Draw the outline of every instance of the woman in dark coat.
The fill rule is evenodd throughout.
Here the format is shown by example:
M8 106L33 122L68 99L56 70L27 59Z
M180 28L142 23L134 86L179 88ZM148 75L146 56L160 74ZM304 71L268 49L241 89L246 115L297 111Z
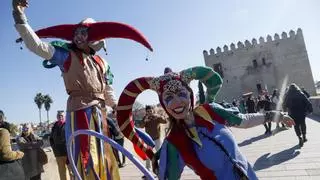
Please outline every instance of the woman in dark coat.
M24 155L24 153L20 151L13 151L11 147L10 140L10 134L8 130L4 128L0 128L0 180L24 180L25 178L23 168L21 163L21 159Z
M13 151L11 146L11 142L9 128L9 123L5 122L5 117L4 112L0 110L0 180L24 180L25 178L24 171L21 163L21 159L24 155L24 153L20 151Z
M263 96L259 96L258 99L259 100L257 104L257 109L258 113L260 111L265 112L270 111L272 110L271 105L271 101L269 96L267 95L265 95L263 99ZM271 122L266 122L268 123L264 123L264 124L265 130L266 128L265 134L272 134L271 129Z
M42 145L43 145L43 141L38 138L33 132L32 128L30 124L25 124L23 127L21 136L18 139L18 145L20 150L24 152L24 156L22 160L22 163L26 177L26 179L35 180L41 180L41 173L44 172L43 165L41 158L40 150Z
M284 102L284 108L288 109L289 116L293 118L295 122L295 124L294 128L297 136L298 136L299 142L300 147L303 147L303 143L307 141L306 134L306 124L305 119L307 114L311 113L313 110L312 105L311 103L296 84L292 83L289 87L289 88L286 94Z

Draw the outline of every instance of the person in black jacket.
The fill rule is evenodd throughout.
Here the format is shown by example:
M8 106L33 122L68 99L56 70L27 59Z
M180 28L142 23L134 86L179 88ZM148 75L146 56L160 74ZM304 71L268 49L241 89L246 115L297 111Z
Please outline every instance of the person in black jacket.
M41 175L44 171L43 165L47 163L48 158L47 156L41 147L44 145L43 140L37 136L34 132L31 124L28 123L23 125L21 134L17 139L18 148L24 153L24 157L22 159L22 164L26 178L28 180L41 180Z
M121 131L120 128L116 119L116 111L112 110L112 111L107 118L108 125L109 127L109 131L112 139L116 142L123 147L124 145L124 136ZM121 163L120 154L118 150L112 147L113 153L118 163L119 168L121 168L125 166L126 164L126 157L125 155L121 153L122 155L122 161Z
M256 113L255 104L254 100L252 99L252 95L250 95L247 100L246 102L247 110L248 113Z
M112 111L112 112L111 116L107 117L108 127L109 125L109 131L112 139L116 142L123 147L124 145L124 136L121 131L119 127L116 119L112 119L116 117L115 115L115 111ZM117 149L113 148L112 148L116 159L118 163L119 168L121 168L125 166L126 164L126 159L124 154L122 154L122 161L121 163L120 155L119 151Z
M270 98L267 94L263 96L259 96L258 99L257 108L256 108L258 112L262 111L265 112L270 111L272 110L271 106L271 102ZM271 129L271 122L266 122L268 123L264 123L264 124L265 130L266 128L265 134L272 134Z
M64 112L62 111L58 111L57 114L57 120L52 128L51 134L50 137L50 144L52 148L57 162L59 173L60 179L62 180L66 180L68 176L67 160L67 151L66 147L65 130L65 125Z
M312 104L296 84L292 83L289 87L289 88L286 94L284 102L284 106L288 111L289 116L293 118L295 122L295 126L294 127L296 134L297 135L299 139L299 144L301 148L303 145L303 143L307 141L306 134L306 124L305 119L307 115L313 111Z

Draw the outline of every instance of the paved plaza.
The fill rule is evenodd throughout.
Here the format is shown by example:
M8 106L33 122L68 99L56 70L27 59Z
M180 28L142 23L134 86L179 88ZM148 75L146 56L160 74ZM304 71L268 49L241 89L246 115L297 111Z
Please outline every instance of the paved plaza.
M297 139L293 129L285 130L277 132L272 136L268 136L264 135L264 127L260 126L249 129L240 129L232 128L232 132L236 138L242 152L248 159L258 175L259 179L264 180L320 180L320 139L320 118L313 116L307 119L307 136L308 140L300 150ZM142 174L129 160L127 166L120 169L121 179L124 180L130 180L141 179ZM49 163L45 168L45 172L43 175L43 180L59 180L57 168L52 152L48 152L49 156ZM194 179L199 179L190 169L186 168L181 179L189 180ZM127 141L125 145L129 150L133 152L133 146ZM274 122L272 128L272 129L276 128Z

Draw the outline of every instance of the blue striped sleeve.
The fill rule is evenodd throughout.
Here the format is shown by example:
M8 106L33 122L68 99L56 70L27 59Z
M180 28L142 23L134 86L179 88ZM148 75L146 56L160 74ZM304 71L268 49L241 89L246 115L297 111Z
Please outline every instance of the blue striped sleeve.
M64 72L64 68L63 66L69 55L69 51L63 48L57 47L55 47L55 51L52 58L50 59L49 60L51 64L53 64L58 65L62 72L63 70Z

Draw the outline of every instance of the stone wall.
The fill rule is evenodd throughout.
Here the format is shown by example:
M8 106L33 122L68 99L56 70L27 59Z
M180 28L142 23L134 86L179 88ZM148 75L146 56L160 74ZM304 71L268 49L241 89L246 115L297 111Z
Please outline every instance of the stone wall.
M313 108L313 114L320 116L320 96L312 96L314 97L310 97L310 100L312 104Z
M284 77L288 76L288 83L294 82L300 86L303 86L310 94L315 95L316 93L306 48L302 32L300 28L296 32L292 30L288 34L284 32L280 36L276 33L273 38L268 34L266 41L263 37L259 37L259 43L255 38L250 41L247 40L243 43L239 41L236 46L233 42L230 46L224 45L222 49L217 46L216 50L210 49L209 54L206 50L203 53L206 65L215 69L214 66L220 63L223 76L224 84L216 100L225 100L229 101L242 95L243 93L250 92L258 93L257 86L259 83L262 90L266 89L271 93L274 88L280 89Z

